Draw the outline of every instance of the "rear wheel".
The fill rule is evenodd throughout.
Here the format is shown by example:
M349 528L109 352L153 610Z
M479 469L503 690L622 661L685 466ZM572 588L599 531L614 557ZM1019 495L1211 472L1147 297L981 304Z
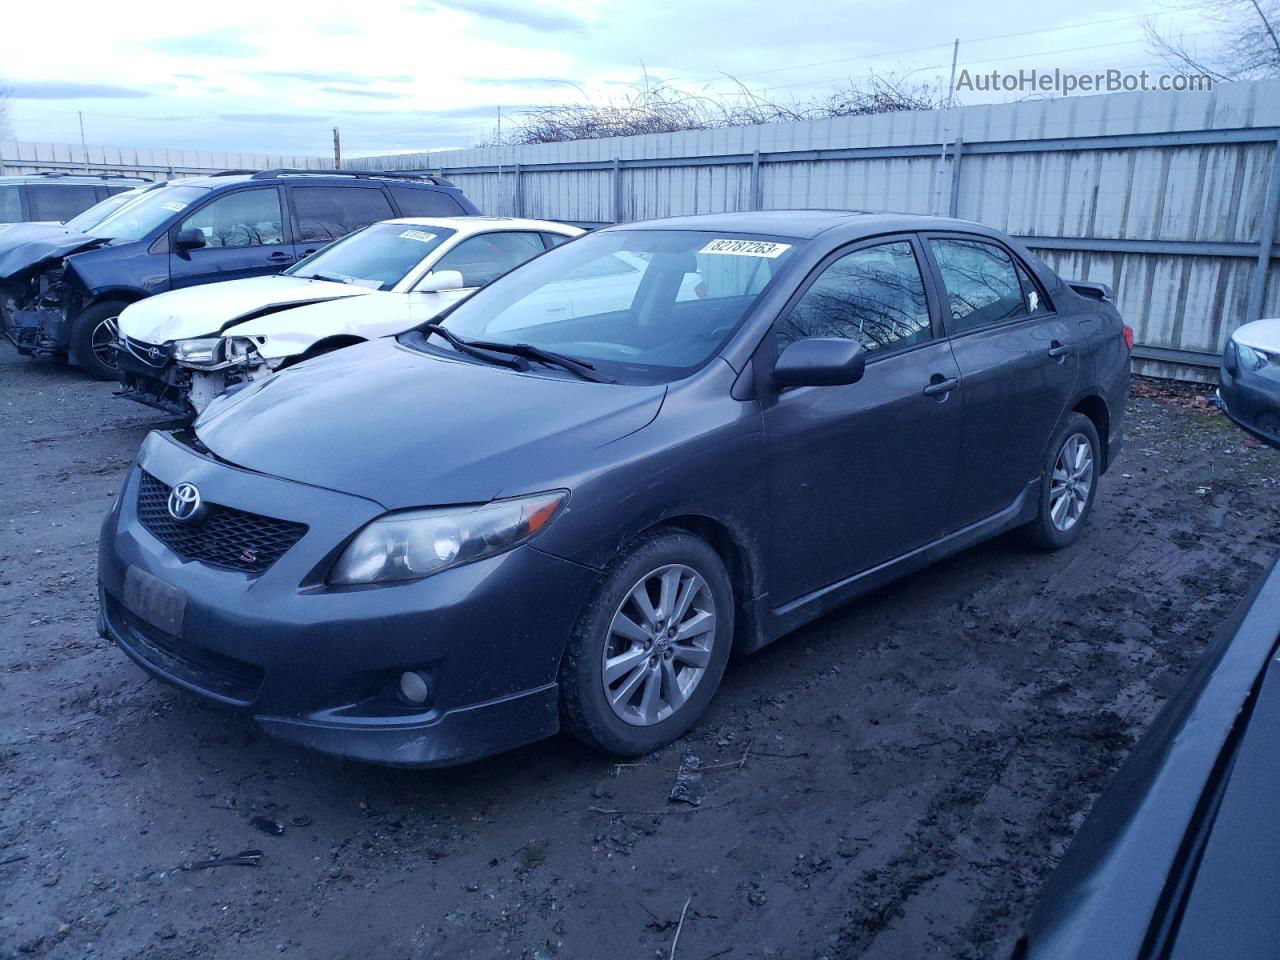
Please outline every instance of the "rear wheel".
M1100 470L1100 442L1093 422L1082 414L1073 411L1065 420L1049 445L1042 471L1039 514L1025 529L1033 544L1043 549L1054 550L1067 546L1079 536L1094 502Z
M96 379L109 380L116 378L118 367L114 344L119 335L118 324L119 313L128 305L121 302L109 301L92 305L81 312L74 322L71 333L70 342L72 357L79 366Z
M719 685L729 654L733 632L733 592L727 571L718 554L705 541L684 531L671 529L652 532L636 543L610 567L583 612L568 645L560 672L562 722L570 734L608 753L635 757L661 747L685 733L702 715Z

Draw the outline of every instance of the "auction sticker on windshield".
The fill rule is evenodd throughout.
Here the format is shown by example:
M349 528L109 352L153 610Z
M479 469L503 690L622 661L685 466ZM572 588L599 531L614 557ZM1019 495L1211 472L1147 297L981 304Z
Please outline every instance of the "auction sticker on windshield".
M413 230L405 230L399 234L399 238L409 239L424 243L431 243L437 239L437 235L428 232Z
M178 201L171 201L163 203L162 208L173 212L180 212L185 209L188 205L187 203Z
M790 244L761 241L716 238L710 241L698 252L702 254L711 254L777 258L791 248Z

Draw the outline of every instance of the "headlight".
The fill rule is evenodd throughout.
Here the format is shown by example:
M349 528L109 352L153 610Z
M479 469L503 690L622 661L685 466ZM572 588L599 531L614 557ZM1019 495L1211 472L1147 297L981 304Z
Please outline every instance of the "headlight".
M214 353L220 342L220 337L181 340L174 342L172 348L172 354L174 359L180 362L195 364L208 364L214 362Z
M1237 342L1235 345L1240 368L1253 372L1262 370L1270 361L1269 355L1259 350L1244 345Z
M402 511L388 514L368 524L351 542L335 564L328 577L329 584L361 584L419 579L446 569L505 552L531 539L550 524L569 495L562 490L511 500L498 501L481 506Z

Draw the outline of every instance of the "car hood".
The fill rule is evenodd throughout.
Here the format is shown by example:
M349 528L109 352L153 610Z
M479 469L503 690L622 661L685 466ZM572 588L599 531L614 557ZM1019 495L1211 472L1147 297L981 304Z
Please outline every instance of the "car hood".
M1269 354L1280 353L1280 318L1265 318L1245 324L1238 328L1232 333L1232 337L1236 342L1255 349L1261 350Z
M324 338L345 335L369 339L403 332L430 320L453 302L436 293L404 293L369 291L368 295L353 303L341 299L312 304L274 312L225 328L224 335L266 338L257 348L260 355L273 360L298 354Z
M67 231L59 225L35 224L18 224L0 233L0 281L9 281L46 263L102 244L107 241L89 235Z
M384 338L315 358L213 401L194 425L199 440L216 456L248 470L372 499L389 509L482 502L504 495L534 492L563 481L566 472L584 467L591 451L647 426L657 414L667 389L662 385L603 384L571 379L554 371L521 373L505 368L435 356Z
M131 305L120 315L120 330L124 335L152 344L215 334L245 318L288 309L297 305L358 296L372 292L368 288L336 282L306 279L283 275L274 275L227 281L190 287L163 293Z

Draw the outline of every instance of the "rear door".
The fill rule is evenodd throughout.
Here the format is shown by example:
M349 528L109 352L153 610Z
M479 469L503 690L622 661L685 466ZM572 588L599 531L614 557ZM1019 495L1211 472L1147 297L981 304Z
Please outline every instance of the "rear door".
M946 323L964 387L965 421L951 526L956 529L990 516L1011 505L1026 485L1038 477L1045 447L1074 390L1079 364L1079 325L1059 316L1032 274L1010 249L992 239L962 234L928 234L925 246L936 268L946 309Z
M169 257L171 287L177 288L211 282L278 273L295 261L293 246L286 233L281 190L275 186L261 186L219 194L177 223L169 234L170 250ZM205 236L206 246L187 251L178 251L172 242L179 231L192 228L200 230Z
M929 301L919 240L899 235L838 250L814 271L774 327L779 352L795 340L812 337L841 337L858 340L868 351L864 378L851 385L798 387L780 392L763 413L769 464L772 596L779 606L906 553L944 535L959 455L962 412L959 373L944 335L938 304Z
M289 185L288 194L293 214L295 251L299 259L308 256L329 243L376 222L394 218L396 214L381 187L377 184L354 183L349 185Z

